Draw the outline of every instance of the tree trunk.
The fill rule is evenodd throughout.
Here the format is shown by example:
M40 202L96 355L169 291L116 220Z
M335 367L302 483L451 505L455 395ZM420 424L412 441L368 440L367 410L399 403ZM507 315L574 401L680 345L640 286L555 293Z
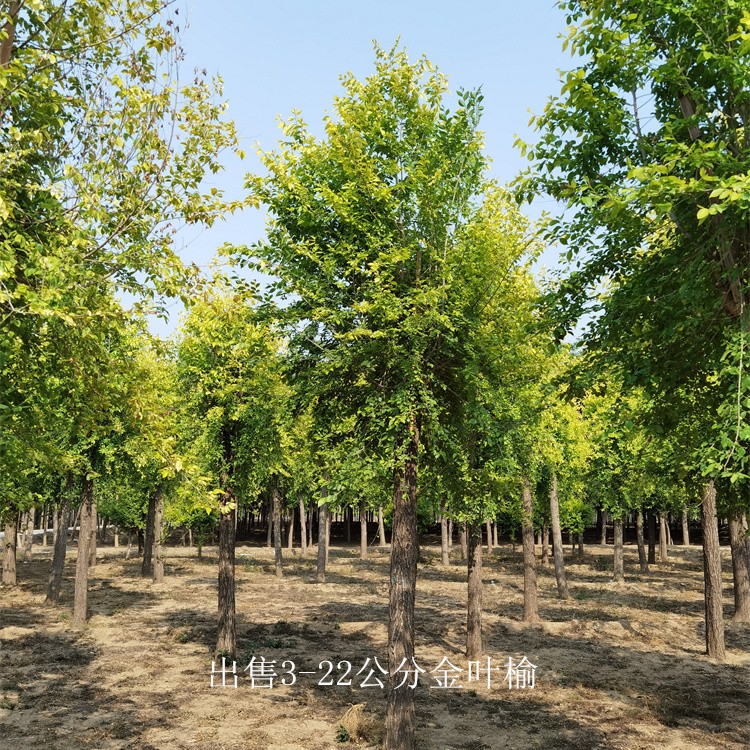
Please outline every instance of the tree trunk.
M553 535L553 551L555 572L559 599L569 599L569 594L564 567L564 561L563 546L559 512L559 503L557 489L557 477L553 473L550 491L550 512Z
M659 532L660 562L663 563L668 561L667 531L666 529L667 523L666 513L660 511L659 516Z
M648 564L655 564L656 560L655 548L656 546L656 528L655 517L652 509L648 509L647 513L648 529L648 543L649 547L648 552Z
M419 554L417 527L417 458L419 449L420 425L416 416L412 416L409 424L408 447L403 470L394 470L394 487L393 494L394 508L391 550L389 602L388 657L388 678L386 695L385 750L413 750L415 743L415 714L414 691L409 689L396 689L398 676L396 670L404 663L412 665L414 656L414 618L417 566Z
M324 583L326 579L326 566L328 554L327 548L328 544L328 536L327 532L328 526L328 519L327 488L322 488L321 493L324 501L318 506L318 538L317 561L317 582Z
M97 537L98 517L95 499L92 499L90 530L91 537L89 541L89 570L95 568L97 559Z
M165 573L164 558L164 547L162 541L163 531L164 499L163 488L159 485L155 492L155 500L153 520L152 564L153 572L153 581L156 583L163 582Z
M533 514L533 500L528 479L524 478L523 483L523 525L522 530L524 570L524 606L523 621L533 623L539 622L536 573L536 563L534 541Z
M295 508L292 506L289 510L289 522L287 536L287 546L288 550L293 550L294 536L295 514Z
M482 654L482 600L483 596L482 577L482 540L481 525L477 523L469 525L468 542L468 560L467 564L468 572L467 641L466 653L468 661L478 661Z
M69 477L67 485L59 506L54 512L53 557L45 604L56 604L59 600L62 579L67 548L67 530L70 512L70 494L73 488L72 481Z
M547 518L544 518L541 534L541 559L542 565L548 565L549 561L549 532Z
M78 540L78 547L75 580L72 625L78 628L85 626L88 615L88 575L90 556L90 547L93 519L93 480L84 474L82 482L82 494L79 518L80 530Z
M492 551L493 546L492 541L492 532L491 521L487 520L485 524L487 543L488 553Z
M156 491L151 491L149 495L146 524L143 549L143 557L141 569L141 577L153 577L153 561L152 557L153 553L154 527L155 510L156 504Z
M724 661L725 655L721 569L721 558L716 510L716 492L713 480L704 485L702 503L702 520L704 565L705 630L707 653L709 657Z
M639 559L640 571L643 574L648 574L649 572L648 560L644 537L644 524L643 513L640 509L636 511L636 521L637 543Z
M274 477L272 484L272 504L273 526L274 532L273 536L274 544L275 570L275 574L277 578L281 578L283 574L282 543L281 512L281 498L278 483L278 478Z
M495 548L499 547L498 537L497 522L493 522L492 524L493 536L493 542Z
M307 546L307 537L306 510L301 495L298 499L299 506L300 528L300 537L301 541L300 554L302 557L306 556Z
M606 546L607 532L607 515L606 511L602 510L601 513L601 537L600 542L601 546Z
M235 597L235 508L231 491L225 488L219 522L218 599L218 632L216 652L232 658L236 651L236 620Z
M266 513L267 521L267 531L266 546L269 548L273 546L273 514L272 510ZM273 503L271 499L271 508Z
M689 521L688 516L687 509L682 509L682 542L683 546L690 546L689 527Z
M671 530L670 518L669 514L665 514L664 518L665 520L666 529L667 545L667 549L674 545Z
M387 546L386 535L384 525L383 508L381 504L378 509L378 529L379 547L384 548Z
M614 547L613 570L614 572L613 579L615 583L619 583L624 582L624 560L623 537L623 520L620 516L620 518L613 519L614 535Z
M368 550L367 533L367 516L366 507L364 499L360 499L359 504L360 530L360 554L362 559L366 559Z
M347 545L351 544L351 520L353 513L353 508L345 507L343 510L343 517L345 525L345 537Z
M584 532L580 530L577 534L577 544L578 548L577 550L577 554L579 558L584 558Z
M449 547L448 544L448 520L445 511L445 501L443 501L441 508L441 561L442 565L446 566L450 565Z
M31 508L24 513L23 532L23 561L27 562L31 561L33 549L33 538L35 514L35 509Z
M448 523L448 547L450 551L453 545L453 535L454 527L453 520L449 518Z
M468 557L467 550L467 535L466 524L462 523L460 527L459 534L459 541L461 553L461 560L466 561Z
M18 514L15 510L6 511L4 529L4 551L3 562L2 583L5 585L17 585L16 561Z
M732 558L734 589L735 612L732 618L734 622L750 623L750 579L746 562L743 515L742 511L735 511L730 518L730 542Z

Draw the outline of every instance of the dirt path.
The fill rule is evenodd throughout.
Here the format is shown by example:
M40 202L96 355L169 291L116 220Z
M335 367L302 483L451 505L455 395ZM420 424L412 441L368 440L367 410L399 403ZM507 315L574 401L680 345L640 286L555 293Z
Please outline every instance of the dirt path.
M212 653L215 640L216 568L208 548L201 563L188 548L168 549L166 583L157 586L138 577L140 562L123 560L121 550L105 549L91 579L91 622L82 634L69 628L73 561L68 561L61 608L45 608L42 603L49 563L39 548L33 562L19 565L19 588L0 590L0 748L176 750L268 749L291 750L345 747L341 740L363 728L362 747L377 745L384 704L375 657L385 667L388 557L377 550L364 562L353 549L334 549L327 584L316 585L312 558L287 557L285 579L274 578L270 549L240 546L237 557L239 643L238 688L210 688ZM632 575L619 587L611 583L611 550L593 546L581 563L568 565L572 600L559 602L551 569L540 570L541 626L523 626L520 558L505 547L485 561L485 650L492 662L488 689L486 660L479 665L479 679L469 682L463 649L466 588L462 567L441 568L437 548L423 548L417 599L417 664L425 670L416 689L420 750L503 748L607 749L740 750L750 746L750 626L727 625L728 662L720 666L703 657L703 611L700 549L672 548L670 563L655 567L648 578ZM536 667L534 689L509 689L506 679L509 657L517 664L524 656ZM258 674L260 657L276 661L277 680L270 690L259 675L254 689L245 668L252 658ZM731 616L730 576L725 575L725 614ZM291 679L286 661L294 661L296 684L284 686L277 682ZM634 550L626 549L628 570L638 569ZM331 662L331 685L318 685L330 669L322 662ZM454 679L454 689L437 687ZM363 703L343 721L348 708Z

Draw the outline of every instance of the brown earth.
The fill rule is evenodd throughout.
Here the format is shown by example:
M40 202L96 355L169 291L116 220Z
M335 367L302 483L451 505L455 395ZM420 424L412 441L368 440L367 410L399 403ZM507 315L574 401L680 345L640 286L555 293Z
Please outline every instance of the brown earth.
M274 578L272 550L241 545L237 550L238 688L209 687L215 635L216 571L215 550L205 549L202 563L188 547L167 549L167 580L158 586L139 577L140 563L111 548L102 549L90 583L91 619L83 633L70 628L73 559L68 560L60 608L43 607L50 552L38 547L31 563L19 563L19 587L0 590L0 748L176 750L286 750L340 748L347 734L362 747L377 747L384 708L383 690L358 686L369 670L355 676L369 656L385 666L388 556L377 549L363 562L354 548L333 549L327 584L316 584L313 557L286 556L284 580ZM605 749L736 750L750 747L750 625L733 625L728 553L724 548L728 662L719 665L704 656L701 552L698 548L671 548L669 563L653 566L649 577L638 576L635 549L626 548L627 582L618 586L611 583L612 549L591 545L582 561L567 561L572 600L559 602L552 570L542 567L539 578L541 626L522 624L521 556L506 546L485 557L485 651L492 661L491 684L467 681L464 655L466 586L463 567L442 568L437 547L423 547L417 598L417 662L425 671L416 690L419 749L428 750L503 748ZM293 660L299 672L296 685L252 688L245 669L252 656L277 662ZM508 659L525 657L536 666L534 689L509 689L505 680ZM351 662L352 686L318 685L327 670L320 662ZM436 689L434 670L445 656L458 670L460 689ZM344 663L332 678L346 683Z

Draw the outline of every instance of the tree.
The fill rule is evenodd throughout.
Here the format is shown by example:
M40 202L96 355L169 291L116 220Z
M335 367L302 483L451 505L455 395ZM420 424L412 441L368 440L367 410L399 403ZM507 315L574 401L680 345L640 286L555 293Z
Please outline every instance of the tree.
M335 100L334 115L326 118L324 141L311 136L299 113L281 125L284 135L278 151L261 155L269 175L248 177L251 194L269 207L268 240L256 249L264 269L279 279L272 289L290 302L284 313L299 326L300 335L306 337L317 379L328 392L316 402L341 417L355 416L358 431L373 449L389 457L392 475L393 521L388 659L390 674L414 656L414 607L417 566L417 474L423 435L428 436L445 375L436 369L441 353L454 336L448 310L453 289L450 260L455 250L454 236L469 212L472 198L479 192L484 163L477 126L481 97L478 93L459 93L459 107L453 114L443 104L448 83L425 58L411 64L403 51L376 49L376 73L362 82L344 75L344 94ZM386 748L412 748L414 740L414 705L412 691L396 691L394 677L389 680L386 722Z

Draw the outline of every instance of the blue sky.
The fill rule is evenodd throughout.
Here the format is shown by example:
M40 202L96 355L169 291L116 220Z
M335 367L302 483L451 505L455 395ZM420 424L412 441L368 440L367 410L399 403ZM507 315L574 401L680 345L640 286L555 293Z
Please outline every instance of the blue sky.
M373 41L390 48L398 38L412 60L424 54L449 77L452 89L482 87L485 98L482 126L486 136L486 150L493 162L491 175L504 182L510 180L524 164L512 145L516 135L529 136L529 111L540 112L549 96L559 91L558 69L572 66L570 57L561 51L560 33L565 29L565 17L552 0L528 0L522 4L501 0L470 0L459 3L436 0L369 1L357 0L282 0L258 2L235 0L188 0L180 9L184 45L186 56L181 76L190 76L194 67L222 75L230 115L236 123L248 157L243 161L227 159L227 169L208 183L224 189L229 197L242 195L244 174L260 169L255 154L258 145L267 150L273 148L278 138L276 119L297 108L317 133L324 113L331 108L333 97L341 92L339 76L349 70L361 78L373 72ZM184 260L207 266L217 246L225 242L250 244L263 236L263 213L251 210L205 230L182 233ZM162 334L175 327L176 314L167 325L155 323L153 329ZM169 308L176 313L179 303Z

